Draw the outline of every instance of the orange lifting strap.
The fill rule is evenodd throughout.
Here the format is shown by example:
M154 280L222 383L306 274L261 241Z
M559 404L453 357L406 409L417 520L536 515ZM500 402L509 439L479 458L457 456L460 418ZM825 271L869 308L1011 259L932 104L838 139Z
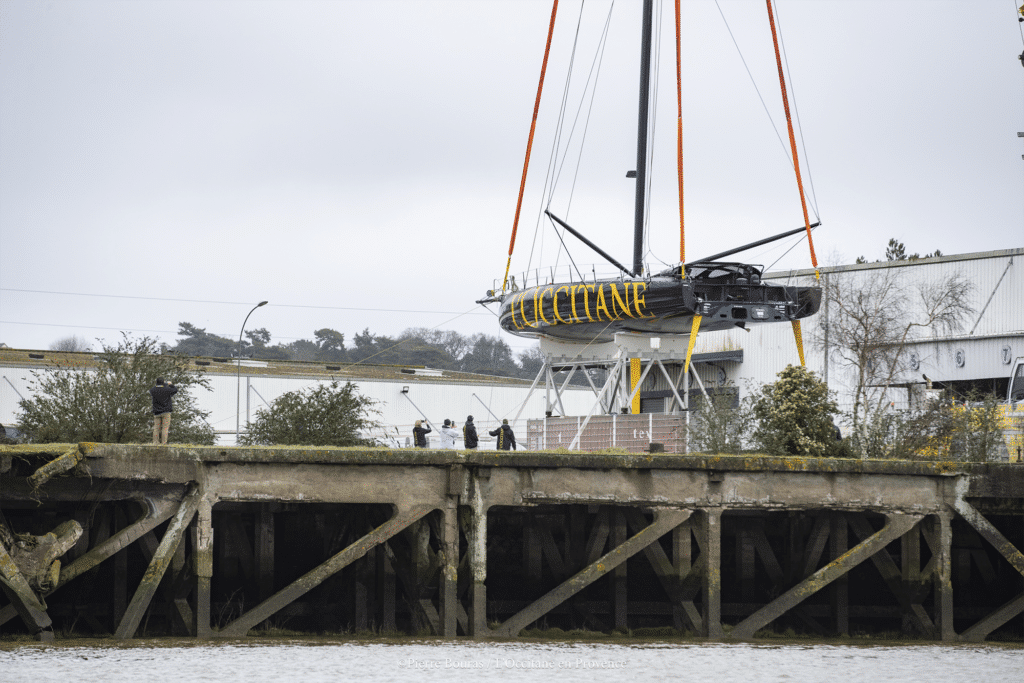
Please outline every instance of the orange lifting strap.
M814 248L804 190L803 188L793 126L788 101L783 68L772 7L772 0L766 0L774 47L776 56L782 96L787 123L794 165L809 245L812 265L815 269L816 279L820 277Z
M525 185L537 120L550 49L557 10L558 0L554 0L545 50L532 119L521 182L511 237L505 274L503 279L502 292L507 289L511 257L513 252L521 209Z
M677 155L679 211L680 221L680 262L685 264L684 206L683 160L683 137L681 95L681 45L680 0L675 0L676 41L677 96ZM682 278L686 277L685 268L682 268Z

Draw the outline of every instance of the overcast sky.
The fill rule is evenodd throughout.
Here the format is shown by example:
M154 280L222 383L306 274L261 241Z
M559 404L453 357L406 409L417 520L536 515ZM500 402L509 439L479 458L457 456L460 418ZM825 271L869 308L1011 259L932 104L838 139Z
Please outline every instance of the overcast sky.
M116 341L120 330L173 342L182 320L235 339L251 306L268 299L246 328L267 327L275 343L310 337L320 327L394 335L411 326L499 334L495 317L473 303L503 275L551 4L549 0L441 2L149 0L145 2L0 0L0 343L38 350L67 335ZM777 6L806 157L800 160L823 226L814 236L820 262L882 258L889 237L899 238L911 252L960 253L1024 247L1024 70L1018 58L1024 47L1014 0L778 0ZM701 257L803 224L799 198L782 138L786 134L765 6L762 1L692 0L683 3L684 137L687 257ZM568 151L551 208L626 264L631 260L635 143L640 2L620 0L614 6L592 106L585 104L573 140L587 124L584 146ZM512 272L566 263L551 228L537 220L574 34L581 23L575 63L586 80L610 2L589 1L581 22L579 2L561 3ZM664 3L648 253L651 270L678 261L678 205L675 192L675 81L672 2ZM743 256L773 269L809 267L808 245L790 240ZM567 237L573 259L588 270L598 258ZM571 121L581 101L576 79L566 99ZM502 335L518 351L531 342Z

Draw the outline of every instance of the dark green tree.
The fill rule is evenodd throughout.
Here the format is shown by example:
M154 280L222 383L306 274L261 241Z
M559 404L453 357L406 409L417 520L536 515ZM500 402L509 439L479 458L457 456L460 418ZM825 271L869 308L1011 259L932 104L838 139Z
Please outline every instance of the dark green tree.
M178 335L182 337L171 349L174 353L185 356L232 357L237 351L238 341L207 333L204 328L199 328L187 322L179 322L179 328Z
M539 347L533 347L520 353L518 357L520 368L519 376L528 379L534 379L540 371L544 362L544 357Z
M96 368L83 368L57 363L50 369L34 372L32 386L34 397L18 402L22 412L18 426L28 440L39 443L72 443L88 441L111 443L147 443L152 439L152 402L148 392L159 376L180 388L173 400L174 410L168 440L175 443L214 444L214 430L204 420L210 413L198 410L193 392L201 388L209 390L208 380L199 372L192 370L187 359L174 355L154 353L158 349L156 340L146 337L137 340L124 334L121 342L115 346L103 345Z
M244 336L248 339L250 344L258 349L262 349L269 345L271 338L270 332L265 328L258 328L256 329L244 331Z
M370 364L392 364L399 365L412 363L406 363L402 355L402 346L395 340L387 336L372 334L367 328L361 333L357 333L353 338L355 348L347 350L347 358L349 362L360 362Z
M242 356L266 360L286 360L291 358L287 348L279 345L270 346L271 334L266 328L259 328L245 331L244 336L249 339L249 343L243 342L242 347Z
M521 368L515 361L510 346L498 337L484 334L476 334L471 337L472 343L472 348L461 360L461 369L466 372L511 377L517 376Z
M312 341L305 339L298 339L287 344L282 347L290 360L311 362L320 360L317 345Z
M829 394L827 385L812 372L801 366L789 365L777 375L778 379L775 383L764 385L753 406L754 415L758 422L753 438L765 452L774 455L789 455L819 457L836 457L843 454L843 444L836 439L833 417L839 412L835 399Z
M240 435L239 442L246 445L358 446L375 444L372 439L364 438L360 433L379 426L372 418L377 412L372 399L360 395L354 383L333 381L329 384L321 384L299 391L285 393L273 401L269 409L259 409L246 434Z
M885 255L886 261L895 261L920 258L917 254L908 255L906 252L905 245L894 238L890 238L886 250Z
M345 360L346 354L344 334L329 328L322 328L314 332L315 343L317 350L316 360L340 362Z

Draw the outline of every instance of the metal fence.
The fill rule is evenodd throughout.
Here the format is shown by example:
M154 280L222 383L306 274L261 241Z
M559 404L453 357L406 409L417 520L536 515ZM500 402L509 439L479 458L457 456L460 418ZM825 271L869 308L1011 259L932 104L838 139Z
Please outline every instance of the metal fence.
M592 417L583 432L574 450L591 451L615 448L637 453L650 452L654 443L654 450L670 453L685 453L685 415L647 413L634 415L605 415ZM552 450L569 448L586 417L556 417L529 420L527 426L527 440L529 450Z

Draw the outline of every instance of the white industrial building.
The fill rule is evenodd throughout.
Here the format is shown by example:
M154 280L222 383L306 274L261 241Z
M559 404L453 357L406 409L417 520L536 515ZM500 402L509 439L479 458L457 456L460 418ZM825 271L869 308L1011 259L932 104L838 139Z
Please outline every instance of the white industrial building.
M411 447L412 428L416 420L426 417L435 428L429 446L437 446L438 428L447 419L455 420L460 432L468 415L473 415L481 439L480 448L494 448L494 438L487 435L507 418L523 445L527 418L543 416L545 408L543 391L530 393L530 381L428 368L274 361L243 360L239 368L233 360L200 358L190 360L210 378L211 391L197 392L199 409L211 412L208 421L215 430L219 445L234 445L236 428L244 431L248 420L282 394L334 379L354 382L360 394L376 401L381 426L370 435L395 447ZM0 349L0 423L9 426L17 425L19 412L18 401L31 395L32 372L43 371L54 362L74 357L77 364L87 368L94 355L6 349ZM564 393L565 405L579 412L587 412L592 401L591 389L571 388Z
M848 278L853 288L883 276L892 276L911 302L911 315L922 315L914 309L918 287L938 283L956 274L970 283L969 301L974 311L960 331L937 335L926 329L916 330L908 340L907 362L892 384L900 389L893 393L893 400L905 401L915 387L926 388L926 376L936 388L949 388L963 393L972 388L1004 397L1014 360L1024 354L1024 248L1007 250L820 268L822 283L831 278ZM740 391L774 381L777 373L788 365L800 363L793 331L789 325L763 325L701 335L697 341L696 352L731 351L735 360L718 363L715 374L706 376L706 382L737 386ZM835 349L825 354L826 330L830 316L835 316L835 303L825 296L818 314L802 322L806 366L823 376L837 396L842 410L850 409L855 378L852 369L836 358ZM764 280L782 284L812 284L816 278L813 269L765 274Z

